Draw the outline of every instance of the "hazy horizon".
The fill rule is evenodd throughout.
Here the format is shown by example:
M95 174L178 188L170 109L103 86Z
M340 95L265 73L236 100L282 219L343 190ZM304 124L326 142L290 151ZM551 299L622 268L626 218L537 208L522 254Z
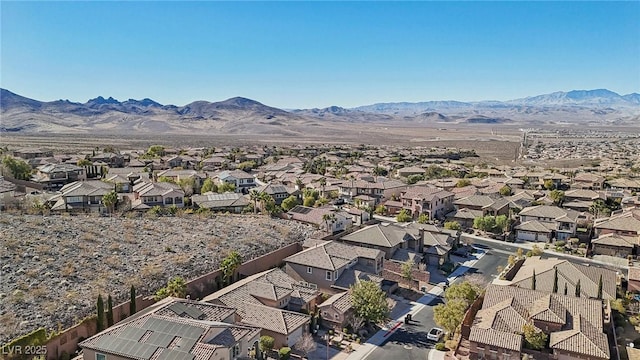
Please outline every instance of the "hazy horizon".
M559 91L607 89L623 95L640 91L640 36L640 2L227 2L2 2L0 86L17 94L42 101L65 99L80 103L99 96L121 100L149 98L163 104L184 105L197 100L220 101L237 96L253 99L267 105L287 109L339 106L347 108L385 102L509 100Z

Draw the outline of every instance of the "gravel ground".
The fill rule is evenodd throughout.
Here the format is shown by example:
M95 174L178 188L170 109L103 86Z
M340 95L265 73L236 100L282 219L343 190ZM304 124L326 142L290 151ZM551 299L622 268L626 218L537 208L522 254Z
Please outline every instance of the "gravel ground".
M171 277L177 275L191 279L216 269L220 261L230 250L237 250L245 261L294 242L301 241L314 232L313 228L296 222L254 215L219 215L207 217L188 215L177 217L112 218L88 216L59 216L13 215L0 213L0 262L2 277L0 283L0 343L43 326L49 329L66 328L93 312L98 294L112 294L115 304L128 300L130 285L136 286L137 294L150 295Z

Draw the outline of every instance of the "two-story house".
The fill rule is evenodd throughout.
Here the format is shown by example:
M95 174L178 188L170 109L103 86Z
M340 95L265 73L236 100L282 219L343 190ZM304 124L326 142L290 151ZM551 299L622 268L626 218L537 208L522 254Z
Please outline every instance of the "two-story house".
M267 184L265 185L256 187L251 191L255 191L259 193L264 193L270 196L274 201L276 205L281 205L283 200L289 197L290 195L299 193L297 190L288 188L281 184Z
M352 223L351 215L344 211L337 209L332 206L314 207L309 207L301 205L298 205L287 212L286 217L290 219L314 225L332 234L343 231L351 227Z
M246 359L259 353L260 328L236 322L236 309L203 302L172 298L165 298L158 303L83 341L79 345L83 350L82 360L102 360L117 359L121 360L160 359L206 359L227 360Z
M227 170L221 172L215 176L215 179L218 184L229 183L235 185L235 191L240 192L244 194L248 193L250 189L255 187L256 183L253 175L247 173L241 170Z
M573 188L588 189L595 190L599 190L603 189L605 181L604 177L599 175L590 173L583 172L576 175L573 179L571 186Z
M470 346L470 359L521 359L525 352L537 359L536 352L525 349L526 340L523 334L525 325L532 325L535 332L542 332L548 336L548 341L545 345L546 349L542 354L545 358L603 360L611 358L608 339L605 325L602 301L559 294L507 286L490 285L485 292L481 307L474 317L470 326L463 325L463 333L467 333Z
M385 258L390 259L392 258L397 249L403 248L405 249L409 248L409 241L414 238L407 233L406 229L394 224L385 223L381 223L368 226L341 237L337 240L350 245L381 250L384 254Z
M587 189L574 189L564 192L564 200L562 204L562 207L579 211L588 211L594 201L600 199L605 201L605 197L599 193L593 190Z
M42 184L45 190L57 190L61 188L65 185L77 181L83 181L87 179L85 168L70 164L46 164L37 167L36 172L32 179L32 181Z
M90 160L93 162L98 162L106 164L110 167L114 168L119 168L124 167L125 159L123 155L109 152L105 152L91 156Z
M566 240L576 235L577 226L580 221L586 220L586 216L579 212L569 209L564 209L559 207L546 205L538 205L523 209L519 214L520 224L515 227L516 231L516 239L523 241L535 241L548 242L552 239L561 240Z
M483 216L492 215L490 216L509 215L509 200L497 196L481 195L473 195L453 201L453 203L457 210L466 209L480 211L482 211Z
M315 246L306 249L284 259L286 264L285 271L291 276L309 283L316 284L323 292L332 293L346 290L357 281L364 280L370 280L382 283L381 273L383 266L384 253L378 250L349 245L333 241L317 242Z
M240 323L261 328L261 334L273 337L275 341L275 348L294 345L302 335L309 332L310 316L296 311L304 311L308 313L314 309L320 294L315 285L299 281L278 268L274 268L248 277L231 284L212 294L205 297L203 301L234 308L239 316Z
M115 185L105 182L97 180L92 180L88 181L77 181L66 185L61 188L58 193L49 199L52 211L71 212L97 212L101 213L108 210L105 206L102 201L103 196L115 190Z
M204 181L207 177L205 173L199 172L195 170L183 169L185 170L178 170L171 169L157 172L156 176L158 179L163 178L167 178L176 183L180 183L185 180L193 182L193 190L195 193L199 193Z
M400 200L404 209L409 210L413 218L417 219L420 215L425 214L431 219L443 219L446 214L453 210L454 193L435 187L417 186L413 186L406 189L400 196Z
M40 158L46 158L53 157L53 152L52 150L36 148L21 148L13 151L13 156L21 158L26 160Z
M176 184L168 182L149 182L141 181L133 186L133 198L131 202L131 206L132 210L146 210L156 206L162 207L175 205L175 206L180 208L184 207L184 191Z

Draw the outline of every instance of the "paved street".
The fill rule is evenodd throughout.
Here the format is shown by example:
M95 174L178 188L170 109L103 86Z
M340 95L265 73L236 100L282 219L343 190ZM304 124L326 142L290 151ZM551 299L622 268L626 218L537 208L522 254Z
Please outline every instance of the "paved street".
M426 360L430 350L434 348L435 343L426 340L427 333L432 327L436 326L433 320L433 306L443 302L441 297L433 296L429 302L425 303L425 307L413 315L413 320L411 324L404 324L397 331L393 333L385 343L376 349L366 357L369 360L383 360L387 359L410 360ZM506 265L509 253L501 251L496 252L486 249L489 251L472 266L467 273L476 273L482 275L488 283L497 275L497 267ZM459 281L460 277L454 281Z

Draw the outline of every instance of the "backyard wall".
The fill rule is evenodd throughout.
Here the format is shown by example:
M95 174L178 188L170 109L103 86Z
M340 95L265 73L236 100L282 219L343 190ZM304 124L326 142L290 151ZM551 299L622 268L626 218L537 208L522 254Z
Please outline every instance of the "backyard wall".
M84 320L80 323L63 331L58 335L48 341L46 345L47 351L46 360L56 360L65 352L72 355L76 350L79 342L96 334L97 329L95 316ZM283 259L300 251L302 247L300 243L294 243L244 263L239 266L235 278L242 276L249 276L278 266L282 263ZM217 279L221 280L222 272L220 269L216 270L187 282L187 292L192 299L201 298L212 293L218 289ZM129 316L129 306L130 300L113 307L114 319L117 322L122 320ZM155 303L153 297L136 296L136 310L140 311Z

